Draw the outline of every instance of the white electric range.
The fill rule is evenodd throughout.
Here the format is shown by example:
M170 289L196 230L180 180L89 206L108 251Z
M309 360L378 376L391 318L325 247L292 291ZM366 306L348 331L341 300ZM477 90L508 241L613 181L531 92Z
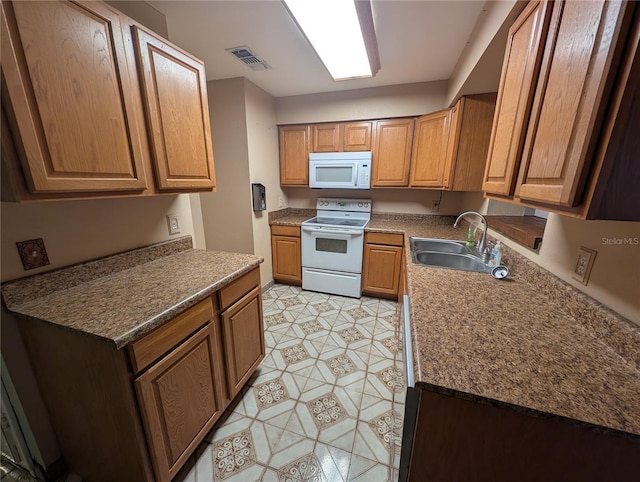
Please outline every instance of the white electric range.
M364 238L364 229L371 216L371 199L353 199L319 198L316 204L317 216L302 223L302 289L359 298L361 294L361 279Z

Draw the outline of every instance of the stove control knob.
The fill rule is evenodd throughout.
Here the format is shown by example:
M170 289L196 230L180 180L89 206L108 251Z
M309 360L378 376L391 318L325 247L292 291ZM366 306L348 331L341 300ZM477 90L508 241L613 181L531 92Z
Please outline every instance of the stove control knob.
M361 203L360 201L358 204L358 207L362 207L363 205L362 201Z
M367 202L365 202L364 205L364 207L368 208L369 207L369 203Z

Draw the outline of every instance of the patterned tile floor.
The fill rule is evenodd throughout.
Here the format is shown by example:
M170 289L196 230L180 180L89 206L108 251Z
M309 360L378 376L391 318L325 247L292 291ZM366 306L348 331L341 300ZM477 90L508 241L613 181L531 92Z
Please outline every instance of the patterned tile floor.
M377 482L396 481L403 419L405 386L402 359L401 329L395 302L365 297L356 299L303 291L299 288L276 284L263 293L266 356L255 374L176 478L176 482L260 481Z

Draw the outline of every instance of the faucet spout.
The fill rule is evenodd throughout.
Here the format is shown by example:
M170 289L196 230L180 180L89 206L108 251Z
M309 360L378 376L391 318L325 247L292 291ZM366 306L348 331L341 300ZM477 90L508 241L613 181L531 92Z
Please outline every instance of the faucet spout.
M488 228L488 224L484 216L478 212L472 211L467 211L458 216L453 226L455 228L457 228L459 222L464 216L472 214L480 218L483 224L483 232L482 237L480 243L478 247L478 252L483 253L485 247L486 241L486 237Z

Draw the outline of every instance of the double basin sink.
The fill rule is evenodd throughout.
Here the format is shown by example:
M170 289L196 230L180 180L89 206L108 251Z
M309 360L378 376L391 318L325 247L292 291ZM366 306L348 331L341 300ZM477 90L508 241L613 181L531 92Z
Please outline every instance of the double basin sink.
M412 259L414 264L419 265L445 268L468 271L489 273L490 269L485 264L475 249L467 247L464 241L449 240L433 238L428 238L410 237L410 244Z

